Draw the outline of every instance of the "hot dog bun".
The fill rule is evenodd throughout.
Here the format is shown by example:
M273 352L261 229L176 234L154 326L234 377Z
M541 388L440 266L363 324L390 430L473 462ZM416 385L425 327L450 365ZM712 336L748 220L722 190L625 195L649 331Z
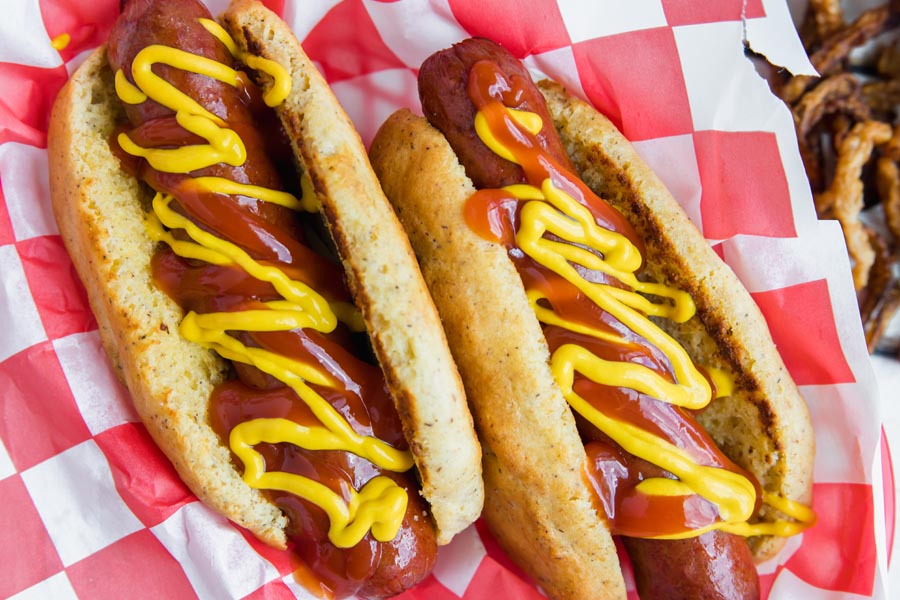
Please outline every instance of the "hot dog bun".
M49 145L52 204L62 237L88 293L103 344L113 366L130 391L139 415L155 441L170 459L183 480L202 501L273 546L285 547L285 516L258 491L244 483L227 446L212 429L207 412L210 390L225 377L228 368L222 358L179 336L179 323L185 312L153 284L149 263L156 244L147 233L145 219L151 195L147 188L121 170L108 142L123 113L103 47L86 60L59 94L51 118ZM483 498L479 448L463 393L437 315L406 238L370 169L363 145L346 114L285 23L255 1L233 2L221 22L242 48L274 60L288 68L293 85L288 99L276 110L291 140L299 168L310 180L343 266L355 302L360 310L399 413L438 532L438 543L445 543L479 515Z
M505 248L476 234L465 221L464 206L475 189L443 135L424 119L404 110L388 118L370 147L371 162L407 231L444 323L450 345L462 376L483 447L487 495L484 516L506 551L554 598L624 598L625 589L608 526L594 504L584 475L585 453L572 413L549 368L550 351L521 280ZM645 273L649 279L689 291L698 306L696 316L681 326L665 326L697 362L731 371L736 386L732 396L715 401L698 416L728 457L757 477L765 491L802 503L810 502L814 441L807 407L784 367L759 310L732 271L714 253L672 197L623 136L606 118L550 81L539 84L569 153L586 184L624 215L646 244ZM768 536L749 539L756 560L763 560L778 551L784 539ZM763 511L758 518L772 520L775 511Z

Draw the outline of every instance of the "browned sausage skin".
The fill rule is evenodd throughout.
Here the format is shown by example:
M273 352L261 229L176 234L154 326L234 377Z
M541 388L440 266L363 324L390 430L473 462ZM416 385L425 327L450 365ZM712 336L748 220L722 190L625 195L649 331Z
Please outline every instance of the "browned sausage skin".
M429 57L419 71L419 92L425 116L433 126L442 132L477 189L490 190L527 181L522 167L499 156L480 140L474 125L477 108L472 100L470 72L480 62L489 61L500 74L490 93L508 107L535 113L541 117L543 125L536 137L543 148L561 168L574 171L547 110L543 97L520 62L492 41L477 38L467 40ZM759 597L759 580L748 545L743 537L712 530L701 535L680 540L661 540L625 537L625 546L633 563L639 592L642 598L686 598L750 599ZM604 458L595 462L598 472L593 477L600 505L606 505L611 530L615 533L616 476L603 474L605 468L634 483L649 477L673 477L650 464L628 455L584 419L579 419L579 428L595 459L600 452ZM701 445L715 446L689 412L666 404L657 408L647 396L635 401L649 407L655 418L683 424L684 430L694 432ZM643 394L597 386L583 380L575 383L600 402L630 403ZM634 340L637 348L631 359L666 370L665 361L646 340ZM573 335L551 325L544 325L551 353ZM520 266L520 273L535 286L545 275L536 275L534 269ZM747 475L723 456L711 460L717 465ZM511 224L505 222L501 239L509 246ZM599 357L612 350L606 348L592 348ZM514 222L519 216L511 211L504 217ZM594 275L597 281L611 283L598 273ZM631 239L633 232L624 225L625 234ZM718 455L718 450L710 448L709 453Z
M142 159L127 155L111 141L125 168L157 190L173 196L172 208L196 224L243 249L256 260L275 265L321 293L329 301L347 301L350 296L337 263L317 255L306 246L296 211L247 196L191 191L190 178L212 176L272 189L285 190L279 169L266 154L267 145L282 148L276 132L265 131L271 121L259 99L260 94L248 77L237 87L192 72L157 63L154 72L198 102L240 136L248 159L238 166L220 163L189 173L161 172ZM399 533L387 543L375 540L371 531L351 548L336 548L329 539L329 518L319 506L285 492L269 492L269 496L290 518L288 533L296 552L336 597L389 598L416 584L430 572L436 559L435 531L413 474L389 472L352 453L337 450L313 451L286 443L260 443L255 448L264 458L268 469L293 473L318 481L348 500L347 488L360 489L376 476L388 476L407 492L408 502ZM270 332L241 332L235 336L247 346L267 349L298 360L317 362L342 384L329 388L310 385L346 419L359 435L378 437L401 451L407 448L398 417L380 369L368 362L363 352L352 352L353 336L341 325L331 334L302 329ZM239 69L227 48L198 22L211 17L203 5L192 0L129 0L107 41L110 66L133 83L131 64L142 49L155 44L179 48ZM254 279L235 266L214 265L178 256L166 245L161 245L153 260L155 282L187 311L206 313L247 309L280 297L271 284ZM250 365L235 364L237 378L218 386L211 398L210 421L224 439L237 424L256 417L285 418L308 425L316 422L309 408L287 386ZM138 104L125 105L129 124L124 129L134 142L145 147L175 147L203 142L179 127L172 110L149 99Z
M635 538L622 538L633 567L638 593L642 600L655 599L714 600L760 598L759 581L748 545L740 536L713 530L696 537L677 540L658 540Z
M424 114L429 121L443 133L458 156L469 177L478 189L499 187L525 181L521 167L496 155L478 139L473 125L477 109L468 98L468 74L473 64L481 60L491 60L511 79L530 81L530 75L521 62L507 53L498 54L494 43L484 38L473 38L441 52L431 55L421 66L418 77L420 97ZM519 96L507 99L511 106L527 106L542 117L544 125L538 137L547 150L558 160L571 169L571 164L538 89L532 85L522 87Z

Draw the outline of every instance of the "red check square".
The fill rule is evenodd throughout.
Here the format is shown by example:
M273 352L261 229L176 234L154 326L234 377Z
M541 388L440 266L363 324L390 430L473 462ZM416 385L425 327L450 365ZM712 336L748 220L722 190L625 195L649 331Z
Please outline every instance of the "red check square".
M476 527L487 554L490 558L521 579L528 580L529 578L519 566L514 563L502 549L496 539L490 531L486 523L482 518L475 522Z
M149 530L142 529L115 542L67 568L67 574L79 598L91 598L95 600L114 600L137 597L154 598L196 598L196 593L176 560Z
M698 131L693 136L702 187L701 206L703 231L706 238L721 240L741 234L775 237L796 237L789 189L775 134L770 132L742 132Z
M8 209L5 198L3 194L2 184L2 180L0 180L0 245L12 244L15 240L15 237L10 218Z
M782 569L782 567L778 567L774 572L770 573L760 574L759 578L760 590L760 598L768 598L778 576Z
M524 580L517 575L489 556L487 556L481 563L471 583L462 600L481 600L491 596L485 592L493 590L504 590L505 596L522 600L544 600L545 596L528 580Z
M63 61L67 61L84 51L94 48L105 42L119 11L119 0L95 0L91 2L85 2L78 0L40 0L40 9L48 35L52 40L66 33L69 37L69 43L59 51Z
M0 563L3 575L0 579L0 597L6 598L31 586L62 570L63 566L53 544L24 484L19 476L15 475L0 481L0 503L4 507L0 512L0 529L3 541L0 545Z
M557 3L552 0L504 0L492 2L484 2L480 0L450 0L449 4L454 16L462 27L471 35L487 37L497 42L519 58L563 47L571 42Z
M49 122L50 109L57 93L69 76L64 66L51 69L28 66L10 63L0 63L0 90L15 90L15 93L5 93L0 102L0 144L12 141L39 147L46 147L46 138Z
M117 491L131 510L146 527L153 527L163 522L184 505L196 499L181 481L172 465L152 440L143 425L129 423L112 428L96 436L95 441L107 459Z
M869 596L873 590L877 559L875 540L872 489L870 485L842 483L820 483L813 486L813 506L818 518L816 525L803 533L803 544L784 566L797 576L812 585L823 589ZM852 524L848 524L848 519L852 519Z
M882 476L884 484L884 500L888 554L888 563L890 564L892 554L895 531L896 505L896 492L893 463L886 432L882 425L881 436L881 446Z
M585 92L594 106L614 122L629 140L643 140L692 133L693 121L674 36L670 28L664 27L630 32L581 42L573 45L576 66Z
M50 342L43 342L30 347L0 363L0 413L3 417L0 421L0 433L12 461L19 471L23 471L90 438L90 433L82 418L54 350Z
M284 581L280 580L276 580L268 583L262 586L250 594L244 597L243 600L295 600L297 596L295 595Z
M343 0L335 5L315 26L301 43L311 59L317 63L322 73L329 82L340 81L383 70L405 68L405 64L385 45L362 0Z
M662 0L668 24L674 26L727 21L741 21L742 15L748 18L758 18L767 16L761 0L717 0L713 2L696 2L696 0Z
M283 16L284 14L284 10L285 0L262 0L262 3L278 15Z
M90 331L97 329L97 324L88 304L87 296L60 237L56 236L41 236L18 243L17 248L30 289L48 337L52 340L72 334Z
M854 376L844 355L837 332L826 280L822 279L778 289L752 294L767 322L776 346L789 372L798 385L823 385L855 382Z
M461 597L440 583L433 575L430 575L417 586L413 590L409 590L397 596L395 600L421 600L425 599L432 600L459 600Z
M235 529L240 532L249 545L263 558L272 564L280 576L288 576L295 572L298 568L299 560L290 550L279 550L268 545L259 540L251 533L247 530L237 525L232 523Z

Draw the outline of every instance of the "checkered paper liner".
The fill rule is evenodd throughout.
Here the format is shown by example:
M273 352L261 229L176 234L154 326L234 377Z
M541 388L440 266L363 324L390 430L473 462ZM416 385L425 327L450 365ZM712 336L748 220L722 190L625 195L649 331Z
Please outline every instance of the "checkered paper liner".
M275 0L267 4L284 15L347 109L367 144L385 117L401 105L418 110L415 70L428 54L472 34L499 40L534 69L560 80L612 118L664 181L719 254L738 274L764 313L781 354L811 407L818 442L814 492L819 524L792 540L777 558L759 567L764 595L770 598L886 598L884 574L893 527L893 479L876 403L875 382L863 342L843 239L836 223L816 221L789 114L744 57L742 41L794 72L810 71L782 0L661 0L619 1L451 0L378 2L371 0ZM178 479L135 416L126 391L113 376L100 346L96 326L49 208L46 142L49 111L56 93L87 53L104 40L117 14L118 0L18 0L3 6L0 29L0 343L0 597L56 598L189 597L305 598L309 595L294 581L292 558L265 546L201 505ZM508 559L480 521L442 548L433 575L403 596L408 600L543 597ZM57 51L50 43L66 33L69 44ZM208 2L214 14L224 9L225 0Z

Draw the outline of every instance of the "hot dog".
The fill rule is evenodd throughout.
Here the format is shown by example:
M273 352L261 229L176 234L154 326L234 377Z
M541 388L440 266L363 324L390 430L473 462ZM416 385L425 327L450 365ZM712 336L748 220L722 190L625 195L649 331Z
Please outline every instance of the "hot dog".
M487 495L484 517L503 547L554 599L623 597L625 588L611 535L621 535L632 562L641 598L746 598L760 595L754 563L776 554L786 538L815 522L810 504L814 443L808 410L777 353L760 312L733 272L718 258L661 183L607 119L551 81L534 82L521 63L492 41L466 40L427 59L418 73L424 119L399 110L381 127L370 149L371 162L408 233L445 326L482 442Z
M357 132L285 23L254 0L236 0L218 23L194 0L128 0L106 43L85 61L58 96L51 118L49 145L52 202L60 232L87 291L108 356L130 391L143 422L185 482L202 501L275 547L290 546L313 571L322 589L336 596L388 597L417 584L433 567L437 548L478 517L483 500L479 445L439 320L405 236L374 176Z

